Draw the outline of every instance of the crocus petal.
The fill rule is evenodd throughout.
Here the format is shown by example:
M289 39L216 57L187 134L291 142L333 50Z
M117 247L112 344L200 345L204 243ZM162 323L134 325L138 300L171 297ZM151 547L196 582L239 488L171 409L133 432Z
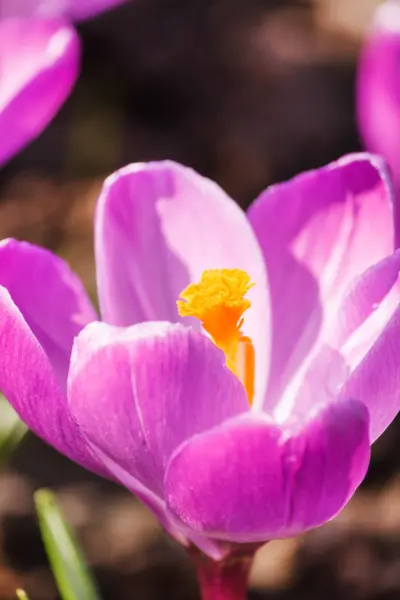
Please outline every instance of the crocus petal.
M366 146L369 150L381 154L387 161L391 168L398 195L400 191L400 67L399 61L400 47L400 6L397 0L391 0L379 6L376 12L372 29L360 54L358 67L357 86L357 113L359 129Z
M1 19L0 27L0 164L2 164L29 142L39 135L59 109L69 94L77 77L79 58L79 39L74 29L63 23L56 21L47 21L35 19Z
M389 294L396 306L400 300L399 278L400 266L400 249L391 255L378 262L353 281L346 294L336 314L331 315L332 321L326 335L326 340L339 349L343 347L349 339L369 318L377 313Z
M399 367L400 345L400 307L398 307L382 332L369 351L343 386L337 400L344 400L348 398L361 399L368 409L370 414L371 426L370 436L371 442L375 441L394 419L400 410L400 384Z
M265 406L270 409L278 400L282 391L319 336L329 315L335 312L346 289L352 280L381 259L392 253L394 248L391 192L380 159L366 154L359 154L346 157L326 167L300 175L291 181L267 189L249 210L249 217L263 251L268 270L271 298L272 324L271 375Z
M243 388L235 376L226 368L224 355L206 336L182 325L158 322L138 324L129 328L120 328L101 323L89 324L75 340L68 383L70 409L83 434L98 454L108 461L107 465L122 482L134 491L135 479L152 494L162 498L165 465L174 449L187 438L216 425L228 418L249 409L247 398Z
M0 389L28 427L45 441L65 455L86 468L105 476L107 472L88 447L70 416L68 410L66 398L54 374L52 367L46 354L15 305L6 289L0 285Z
M109 10L125 2L127 0L0 0L0 13L3 18L10 17L64 18L74 21L78 21L90 18L106 10Z
M289 537L322 524L331 518L344 506L364 477L369 462L368 413L362 404L351 401L325 407L300 427L282 427L249 415L237 418L209 432L197 436L180 447L173 456L166 473L165 488L167 504L172 514L189 528L216 538L240 542L253 542L282 537Z
M400 305L400 251L396 251L394 254L381 261L369 269L360 277L355 280L337 313L332 320L332 324L326 338L339 350L351 372L355 369L374 344L389 322Z
M25 320L46 353L59 379L61 386L65 389L70 356L72 348L73 339L86 324L96 319L96 314L88 298L80 281L64 261L43 248L24 242L8 239L0 242L0 285L7 288L14 302L23 315Z
M68 17L74 21L79 21L93 17L100 13L114 8L126 2L126 0L69 0L67 12Z
M313 409L316 395L321 403L335 401L340 390L353 371L367 354L391 320L400 303L400 250L370 268L353 282L337 311L330 316L331 321L324 335L324 342L296 374L286 388L274 411L275 416L280 420L284 419L293 414L302 415ZM389 401L384 403L387 408L386 427L397 413L398 408L393 397L394 405ZM374 429L375 413L371 412L371 429Z
M118 325L129 325L136 322L152 320L178 321L176 302L182 290L190 283L197 282L204 270L212 268L237 268L246 270L256 284L249 294L252 305L245 318L244 333L252 339L256 350L256 395L263 395L268 368L268 306L265 267L260 249L244 213L216 184L189 169L171 162L130 165L111 176L106 182L99 200L96 217L95 232L96 258L100 304L104 321Z

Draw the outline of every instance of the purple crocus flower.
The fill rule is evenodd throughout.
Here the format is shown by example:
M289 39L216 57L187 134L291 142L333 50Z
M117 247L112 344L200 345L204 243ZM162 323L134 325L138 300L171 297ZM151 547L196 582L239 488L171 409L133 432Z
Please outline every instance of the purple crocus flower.
M352 496L367 472L371 444L395 418L400 406L399 372L400 338L399 279L400 253L394 250L391 191L380 159L359 153L265 190L245 214L215 183L180 165L169 162L130 165L107 178L98 202L94 225L99 300L103 322L99 322L80 282L63 261L42 248L11 239L0 243L0 388L29 427L47 442L83 466L120 482L145 502L173 536L218 561L238 552L248 552L264 541L295 535L320 525L335 516Z
M367 148L371 151L382 155L388 163L391 169L396 192L397 205L400 198L400 4L399 0L389 0L378 7L375 13L371 29L359 57L357 84L357 116L360 133ZM396 225L400 224L400 213L396 219Z
M52 18L64 18L70 21L79 21L93 17L102 12L118 6L127 0L0 0L0 14L3 18L10 17L29 17Z
M58 0L0 0L0 166L18 152L28 143L39 135L55 115L70 93L79 72L80 44L78 36L73 27L69 25L67 19L76 20L90 17L101 11L121 3L123 0L70 0L66 2Z
M73 28L62 22L54 20L26 19L5 19L0 22L0 166L41 133L59 109L69 94L77 77L79 65L79 39Z

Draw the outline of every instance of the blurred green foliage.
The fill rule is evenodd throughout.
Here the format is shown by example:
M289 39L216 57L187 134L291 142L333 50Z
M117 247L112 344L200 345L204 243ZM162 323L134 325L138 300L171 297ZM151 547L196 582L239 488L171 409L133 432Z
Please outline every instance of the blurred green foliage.
M42 489L35 492L34 499L42 537L48 557L62 600L100 600L96 586L86 564L76 539L71 529L65 519L54 495L50 490Z

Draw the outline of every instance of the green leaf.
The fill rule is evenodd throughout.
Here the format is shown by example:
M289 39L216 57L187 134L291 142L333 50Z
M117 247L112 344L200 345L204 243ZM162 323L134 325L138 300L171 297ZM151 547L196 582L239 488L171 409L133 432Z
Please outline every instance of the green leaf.
M21 589L17 589L16 591L16 595L18 599L19 600L29 600L29 599L25 591Z
M2 394L0 394L0 468L4 468L13 453L27 432L27 428L23 422L19 418L17 414Z
M49 490L42 489L35 492L34 499L41 532L46 551L62 600L100 600L95 584L86 565L81 551L74 535L64 517L53 493Z

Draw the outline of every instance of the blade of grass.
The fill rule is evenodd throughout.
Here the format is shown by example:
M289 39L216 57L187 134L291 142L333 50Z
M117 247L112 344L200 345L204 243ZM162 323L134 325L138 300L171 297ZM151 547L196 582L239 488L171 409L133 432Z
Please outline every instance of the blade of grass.
M16 595L18 600L29 600L29 599L25 591L21 589L17 589L16 591Z
M35 492L34 499L42 537L50 564L61 596L63 600L100 600L95 584L86 565L74 534L63 516L54 494L50 490L42 489Z

